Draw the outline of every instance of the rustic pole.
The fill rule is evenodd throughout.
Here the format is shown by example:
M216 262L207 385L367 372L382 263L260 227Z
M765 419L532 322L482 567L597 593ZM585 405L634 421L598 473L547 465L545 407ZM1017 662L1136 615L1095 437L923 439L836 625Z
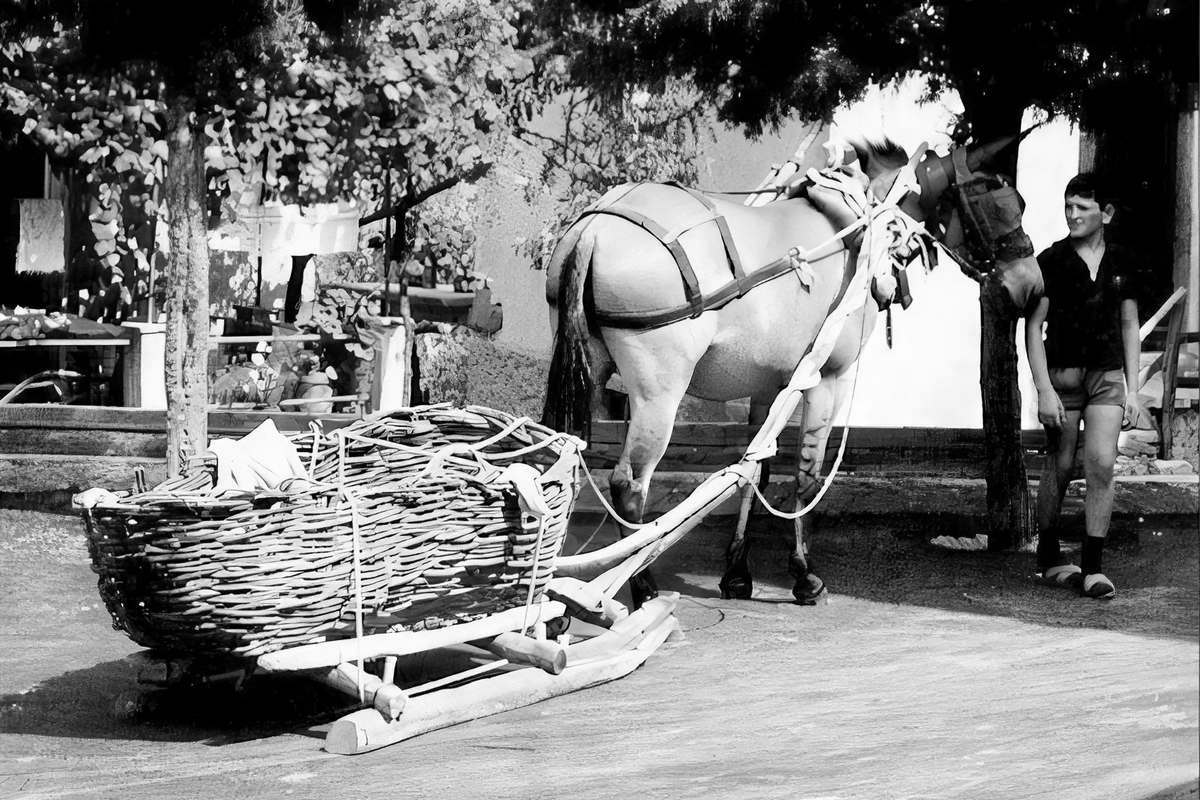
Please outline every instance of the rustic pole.
M1021 399L1017 381L1016 322L1024 309L1016 309L1006 290L998 280L984 280L981 284L980 301L981 323L980 380L986 470L988 537L988 550L1002 550L1031 543L1036 535L1036 527L1020 442L1021 426ZM1020 132L1026 101L1022 98L997 92L983 84L964 94L965 115L971 120L972 135L978 145ZM992 167L1016 180L1017 171L1017 147L1012 147L998 155Z
M382 161L384 170L385 218L385 233L383 251L383 276L384 288L380 313L382 317L389 317L392 237L392 192L390 162L385 156Z
M1035 532L1035 522L1023 460L1020 423L1021 398L1018 387L1015 342L1017 317L1011 308L1012 302L1005 287L997 280L985 279L981 284L980 384L984 435L988 549L1000 550L1032 542Z
M204 212L205 186L201 146L191 127L186 103L176 102L172 110L172 126L168 135L168 161L165 185L171 254L167 266L165 377L167 400L167 465L170 476L178 474L182 466L180 455L184 447L196 454L206 451L207 433L209 306L209 259Z

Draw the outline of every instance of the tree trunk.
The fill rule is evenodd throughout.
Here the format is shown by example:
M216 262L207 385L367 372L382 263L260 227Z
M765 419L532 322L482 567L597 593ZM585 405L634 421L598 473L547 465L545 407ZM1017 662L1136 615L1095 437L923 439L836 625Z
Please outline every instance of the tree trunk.
M1036 524L1023 459L1020 416L1021 400L1018 383L1015 341L1017 316L1007 290L999 281L987 279L982 283L980 292L981 320L980 381L986 464L988 550L1000 550L1031 543L1036 535Z
M178 475L184 463L180 455L185 452L196 455L207 451L208 356L209 318L209 254L206 236L205 207L206 190L201 144L189 122L187 104L179 100L172 108L172 127L168 134L168 158L165 190L169 227L170 256L167 267L165 370L167 402L167 463L169 475Z
M1036 524L1021 449L1021 399L1017 380L1016 323L1020 313L998 280L984 280L980 294L981 325L980 380L985 449L989 550L1001 550L1032 543L1036 537ZM990 91L974 96L965 91L962 95L966 115L971 120L974 140L976 144L1019 133L1024 104L1018 97L1003 98ZM1016 179L1016 148L1011 148L1004 161L991 167Z

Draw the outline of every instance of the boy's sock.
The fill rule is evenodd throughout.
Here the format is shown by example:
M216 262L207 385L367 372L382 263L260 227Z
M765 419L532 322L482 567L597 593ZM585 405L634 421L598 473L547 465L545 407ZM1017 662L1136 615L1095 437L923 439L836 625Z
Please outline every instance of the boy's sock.
M1037 564L1040 571L1044 572L1048 569L1063 563L1057 531L1053 530L1040 531L1037 548Z
M1106 537L1088 535L1084 539L1081 560L1081 568L1084 575L1090 575L1102 572L1102 552Z

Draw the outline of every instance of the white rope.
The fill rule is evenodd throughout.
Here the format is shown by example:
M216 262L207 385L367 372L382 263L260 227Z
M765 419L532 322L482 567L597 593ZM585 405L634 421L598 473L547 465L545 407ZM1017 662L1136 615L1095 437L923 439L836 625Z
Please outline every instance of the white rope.
M841 442L833 464L829 473L823 481L820 489L811 501L798 510L784 512L775 508L769 503L755 481L751 483L754 494L765 509L775 517L791 520L796 520L810 513L821 501L831 486L840 469L849 438L849 424L843 427ZM900 211L890 197L897 192L895 185L888 199L870 212L864 235L865 240L863 245L870 256L875 227L872 223L886 210ZM910 223L902 213L894 213L886 224L889 230L895 229L893 237L906 240L924 229ZM860 329L859 354L855 362L855 371L847 406L847 421L852 411L861 367L861 359L866 337L866 317L864 313ZM924 244L918 234L917 239L922 251L922 257L926 258Z
M649 523L635 523L624 519L619 514L607 500L595 481L590 469L584 459L580 459L584 473L601 504L609 516L611 516L618 524L632 529L636 529L646 527Z
M539 564L544 533L547 526L547 522L544 516L538 515L538 532L535 545L530 575L529 587L525 604L522 626L522 635L527 634L529 614L532 607Z
M838 452L833 465L816 496L801 509L790 512L782 512L772 506L767 500L760 489L756 480L750 484L755 495L764 508L771 514L779 518L794 520L805 516L820 502L832 484L833 479L838 473L848 440L849 425L843 427L843 432ZM859 353L855 360L855 372L848 405L847 421L852 410L861 363L862 349L865 344L866 328L866 316L864 312L860 328L860 336ZM871 224L876 215L870 215L865 229L863 246L869 255L875 226ZM863 303L869 302L869 298L865 298ZM799 495L797 486L797 500Z
M793 520L798 519L808 514L822 499L832 484L834 478L838 473L846 448L849 436L849 424L843 426L842 436L838 451L829 474L825 478L819 491L810 502L801 509L791 512L783 512L771 506L759 488L756 482L752 482L751 486L758 500L769 513L779 518ZM854 377L847 406L847 421L852 412L861 362L861 351L863 336L865 332L865 314L860 336L860 354L856 360Z
M361 539L358 510L353 494L346 485L345 476L345 448L346 436L336 430L335 435L338 441L338 468L339 490L349 506L351 511L353 572L355 599L355 642L358 670L356 676L356 682L360 702L365 702L365 689L363 684L364 664L362 641L364 636L361 561Z

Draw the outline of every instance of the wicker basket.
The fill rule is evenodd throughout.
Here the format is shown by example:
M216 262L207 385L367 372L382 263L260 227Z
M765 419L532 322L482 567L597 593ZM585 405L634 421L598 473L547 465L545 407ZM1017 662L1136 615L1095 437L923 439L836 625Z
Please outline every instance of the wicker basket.
M292 645L354 635L359 598L367 632L435 627L476 618L521 605L551 578L578 486L580 442L534 423L485 408L429 406L376 415L326 435L316 429L289 436L313 480L297 480L274 491L213 494L210 473L204 471L85 509L89 548L100 591L117 627L139 644L164 651L255 656ZM516 490L499 476L500 468L515 462L532 465L541 476L536 481L549 512L543 520L522 512Z

